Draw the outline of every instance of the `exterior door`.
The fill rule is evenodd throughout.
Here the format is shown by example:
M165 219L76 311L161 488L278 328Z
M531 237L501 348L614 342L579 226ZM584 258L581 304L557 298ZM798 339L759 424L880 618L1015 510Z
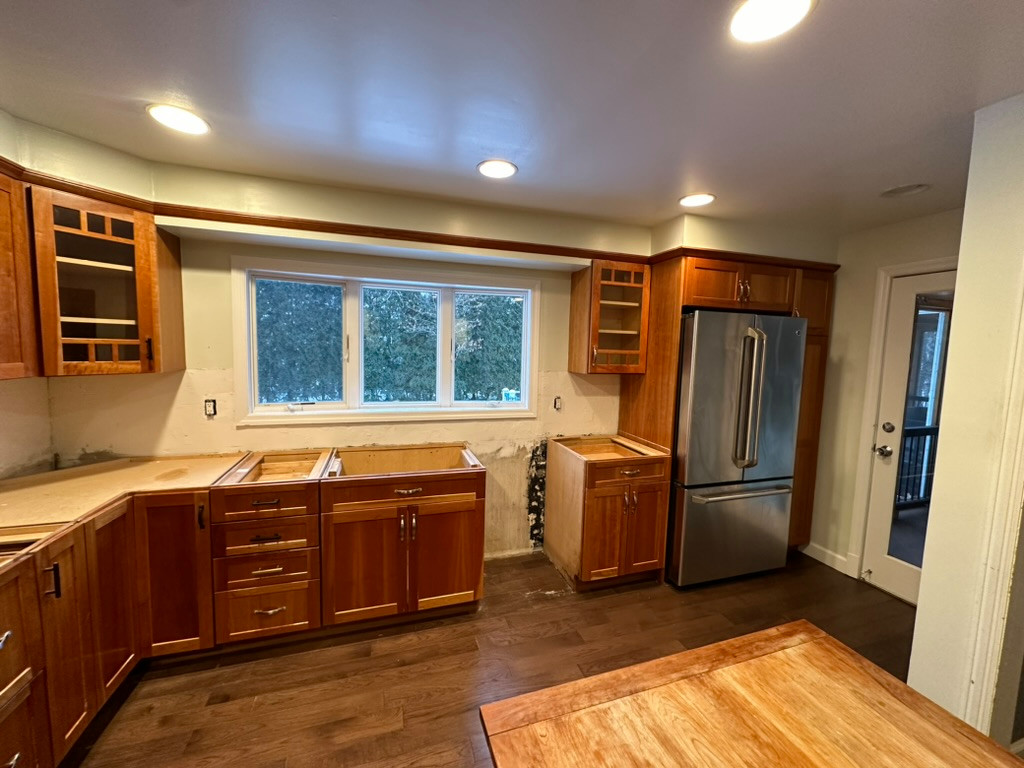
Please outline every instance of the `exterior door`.
M941 407L945 360L956 275L954 271L895 278L890 295L882 365L879 407L875 425L871 479L862 578L906 601L916 604L922 564Z
M411 547L410 609L421 610L468 602L477 599L481 584L483 553L483 501L478 501L473 493L467 493L451 499L409 506L408 512Z

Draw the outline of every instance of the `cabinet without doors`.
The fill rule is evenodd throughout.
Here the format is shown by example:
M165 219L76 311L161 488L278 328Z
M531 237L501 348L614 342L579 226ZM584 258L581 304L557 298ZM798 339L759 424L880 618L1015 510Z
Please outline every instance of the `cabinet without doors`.
M32 213L44 372L48 375L160 372L184 369L184 353L179 245L175 236L157 231L151 214L41 187L32 187Z

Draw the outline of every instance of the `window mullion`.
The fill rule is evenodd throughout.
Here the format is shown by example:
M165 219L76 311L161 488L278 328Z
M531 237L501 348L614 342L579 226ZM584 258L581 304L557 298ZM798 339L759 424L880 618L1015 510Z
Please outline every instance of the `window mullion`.
M439 353L440 357L439 376L439 405L447 407L452 406L454 372L453 359L454 315L454 289L444 287L441 291L441 317L439 339Z

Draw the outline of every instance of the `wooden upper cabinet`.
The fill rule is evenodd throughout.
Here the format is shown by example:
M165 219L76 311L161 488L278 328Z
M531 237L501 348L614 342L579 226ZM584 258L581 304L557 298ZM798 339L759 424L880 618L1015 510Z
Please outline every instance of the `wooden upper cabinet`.
M59 762L86 727L96 711L96 689L87 558L84 527L76 526L66 533L57 536L35 553L45 656L45 666L52 749L55 762Z
M214 629L209 500L207 492L172 492L135 495L134 500L138 572L139 632L141 649L144 654L157 656L212 647L214 640Z
M645 373L646 367L650 290L650 266L631 263L595 260L591 266L572 275L570 322L569 372L577 373Z
M0 174L0 380L38 375L38 341L35 316L35 304L23 184Z
M792 311L798 271L792 268L758 263L694 257L686 257L683 304L689 306L767 312L788 312Z
M796 316L808 318L808 334L828 334L830 330L835 276L833 272L820 270L799 269L793 313Z
M40 187L32 187L32 210L44 371L47 376L85 374L159 372L184 369L184 351L179 244L176 237L157 231L151 214Z

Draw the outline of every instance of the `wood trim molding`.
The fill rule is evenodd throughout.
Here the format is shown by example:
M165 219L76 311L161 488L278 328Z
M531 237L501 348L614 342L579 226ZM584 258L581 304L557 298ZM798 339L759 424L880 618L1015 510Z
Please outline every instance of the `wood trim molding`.
M706 248L688 247L681 246L657 253L647 258L648 264L655 264L675 258L690 257L705 258L788 267L820 270L834 273L839 269L839 265L834 263L819 262L727 251Z
M147 200L136 196L125 194L31 170L0 156L0 172L28 184L42 186L157 215L333 234L454 246L484 250L496 250L594 260L610 260L637 263L647 263L649 256L551 244L462 235L293 217L256 214Z

